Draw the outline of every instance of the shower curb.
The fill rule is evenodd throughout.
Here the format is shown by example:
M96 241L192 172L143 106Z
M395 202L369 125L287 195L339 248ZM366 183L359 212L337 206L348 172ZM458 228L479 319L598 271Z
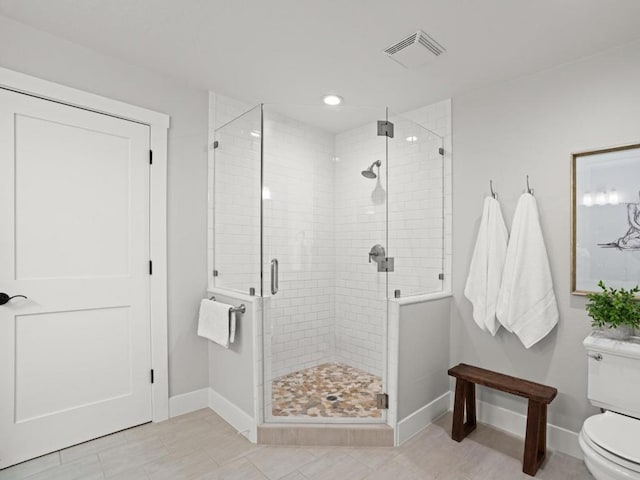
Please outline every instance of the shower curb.
M333 425L287 424L285 425L264 425L258 426L258 444L271 445L310 446L347 446L370 447L392 447L394 443L394 429L387 425Z

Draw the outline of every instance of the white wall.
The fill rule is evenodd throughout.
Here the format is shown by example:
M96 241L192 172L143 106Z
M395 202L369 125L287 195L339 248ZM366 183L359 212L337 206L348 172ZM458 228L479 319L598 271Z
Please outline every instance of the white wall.
M207 92L189 87L147 70L120 61L29 27L4 17L0 17L0 66L72 87L169 114L171 118L168 147L168 250L169 368L170 396L201 389L207 385L207 350L205 341L196 336L196 321L199 301L206 289L206 192Z
M398 333L398 422L406 418L448 392L449 386L447 371L449 359L449 327L450 297L436 300L400 306L400 313Z
M259 314L259 310L255 308L253 304L232 294L228 296L216 293L215 300L237 306L244 303L246 309L245 314L236 314L236 336L233 344L226 349L209 341L209 385L217 393L229 401L250 416L254 417L254 398L257 392L254 383L254 369L255 355L260 352L254 351L254 337L257 333L254 329L254 315Z
M570 295L570 153L607 146L638 142L640 138L640 43L635 43L582 61L474 91L453 99L454 185L454 303L452 307L451 363L465 362L555 386L560 393L549 409L549 423L578 432L585 417L595 412L586 399L587 363L581 340L590 332L589 319L584 311L585 299ZM510 224L518 197L524 189L526 173L530 176L538 203L560 311L560 323L547 338L526 351L516 337L501 330L495 338L480 331L472 320L470 305L462 294L481 212L481 201L488 192L488 183L492 178L502 204L506 222ZM524 402L511 396L482 391L479 399L523 413L527 410Z

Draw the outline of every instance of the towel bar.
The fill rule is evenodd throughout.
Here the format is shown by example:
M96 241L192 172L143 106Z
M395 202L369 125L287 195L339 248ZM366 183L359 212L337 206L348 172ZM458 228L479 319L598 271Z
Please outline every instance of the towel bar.
M229 310L230 313L238 313L238 312L243 314L246 312L246 308L244 304L239 305L241 306L235 307L231 307ZM209 299L209 300L214 301L216 301L215 296L211 296Z

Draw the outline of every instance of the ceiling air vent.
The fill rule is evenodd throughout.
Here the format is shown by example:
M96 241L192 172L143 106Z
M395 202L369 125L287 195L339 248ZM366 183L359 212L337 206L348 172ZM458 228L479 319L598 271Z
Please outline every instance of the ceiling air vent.
M414 33L397 43L384 50L384 51L390 58L406 68L414 68L425 64L443 53L445 49L431 37L420 29L418 32Z

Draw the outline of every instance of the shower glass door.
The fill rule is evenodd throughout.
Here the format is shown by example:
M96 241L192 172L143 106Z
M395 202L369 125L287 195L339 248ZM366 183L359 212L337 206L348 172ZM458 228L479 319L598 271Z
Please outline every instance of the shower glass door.
M336 107L265 105L263 109L262 148L262 294L263 298L264 420L268 422L386 422L386 410L379 408L377 403L386 386L388 276L385 263L388 239L387 198L387 136L378 134L379 121L386 122L386 110Z

